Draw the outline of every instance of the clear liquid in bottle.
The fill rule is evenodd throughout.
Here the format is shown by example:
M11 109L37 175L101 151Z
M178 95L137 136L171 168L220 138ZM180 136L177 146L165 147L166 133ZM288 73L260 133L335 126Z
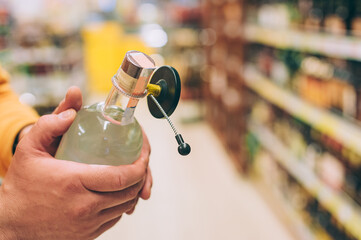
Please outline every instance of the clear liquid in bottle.
M101 109L105 103L97 103L79 111L75 120L67 132L63 137L56 154L56 159L70 160L78 162L85 162L91 164L118 165L129 164L133 162L139 157L142 146L142 131L140 126L136 119L132 123L125 125L109 121L103 114ZM111 109L110 115L116 120L120 121L124 111L121 109Z
M68 160L91 164L114 165L120 165L131 164L140 156L143 140L142 130L134 115L135 109L139 100L138 96L143 95L151 75L155 68L154 61L148 56L143 53L135 51L130 51L126 55L122 64L117 73L113 78L113 86L105 102L97 103L80 110L71 126L63 136L55 156L56 159Z

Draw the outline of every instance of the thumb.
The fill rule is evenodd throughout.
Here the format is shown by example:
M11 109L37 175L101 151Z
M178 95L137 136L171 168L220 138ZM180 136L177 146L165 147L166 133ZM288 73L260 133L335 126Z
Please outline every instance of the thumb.
M77 112L73 109L69 109L59 114L51 114L42 116L26 136L26 141L30 141L29 145L30 144L35 148L40 150L49 151L49 147L53 147L53 143L57 140L58 137L63 135L68 129L74 120Z

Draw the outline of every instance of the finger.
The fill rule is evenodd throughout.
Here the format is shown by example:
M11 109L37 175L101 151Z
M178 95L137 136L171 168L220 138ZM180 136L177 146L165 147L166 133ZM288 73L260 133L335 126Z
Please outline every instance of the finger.
M143 180L138 183L132 186L120 191L112 192L97 192L96 195L97 195L95 201L99 203L97 205L99 211L119 205L123 204L129 201L136 199L139 195L142 188L145 180Z
M152 154L151 153L151 146L150 146L148 138L144 130L142 128L143 143L143 148L147 148L146 149L144 149L148 151L148 155Z
M120 220L122 216L118 216L120 217L117 217L107 222L102 225L95 231L93 235L94 235L93 237L94 239L99 236L106 231L111 228Z
M135 201L135 204L134 205L130 210L126 212L126 214L131 215L135 210L135 208L139 200L139 197L137 197Z
M19 136L19 141L28 133L29 133L34 124L30 124L32 125L29 125L25 127L20 131Z
M137 199L133 199L129 201L120 205L115 206L111 208L105 209L99 213L100 222L102 222L104 223L110 220L120 216L130 210L134 208L136 203L137 203Z
M150 168L148 166L147 173L145 183L140 193L140 197L145 200L149 199L151 194L151 189L153 184L153 180Z
M75 109L70 109L57 115L53 114L47 115L42 116L38 121L24 137L24 141L31 145L36 149L47 151L49 146L56 140L56 138L64 134L68 129L72 123L75 118L76 114Z
M65 99L61 101L57 108L55 109L53 113L56 114L60 113L68 109L70 109L72 108L76 110L77 111L81 109L82 103L82 95L81 90L77 87L73 86L68 89Z
M142 152L140 156L133 164L127 165L116 166L96 165L89 165L89 168L81 174L81 181L85 187L89 190L101 192L108 192L119 191L131 186L143 180L147 172L149 161L149 154L150 148L149 144L143 144Z

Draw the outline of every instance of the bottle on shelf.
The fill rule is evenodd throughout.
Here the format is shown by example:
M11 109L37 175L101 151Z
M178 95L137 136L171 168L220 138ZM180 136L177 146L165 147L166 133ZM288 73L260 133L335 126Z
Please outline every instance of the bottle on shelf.
M351 31L352 35L357 37L361 37L361 2L359 1L353 1L353 14L351 24Z
M303 25L304 29L307 31L321 32L323 22L325 13L325 7L326 1L322 0L323 1L312 1L312 5L308 12L307 11Z
M297 181L280 163L270 154L258 146L257 154L251 155L255 158L251 161L256 165L257 170L267 187L271 190L273 195L277 197L277 201L280 202L283 207L285 212L290 212L289 219L293 227L296 222L301 219L305 225L309 227L311 233L315 239L321 239L326 240L337 239L354 240L355 238L345 230L344 226L338 222L330 212L326 210L312 194L306 190L302 184Z
M334 111L338 114L357 119L361 119L361 99L359 79L360 73L360 63L353 61L348 61L340 59L324 58L288 50L277 50L257 44L250 44L245 55L245 61L253 63L261 74L270 79L276 84L283 88L287 88L298 94L302 98L317 106Z
M150 57L143 53L136 51L128 51L121 65L113 79L113 86L105 102L100 102L84 108L78 112L77 116L70 128L63 136L55 157L59 159L96 164L114 165L129 164L135 161L140 155L143 140L142 135L142 130L134 115L139 100L137 97L144 94L146 88L150 77L155 68L155 63Z
M347 32L347 24L346 22L349 17L349 10L348 5L345 3L350 1L347 1L333 0L329 0L326 7L326 15L324 21L324 27L326 32L336 35L345 35Z

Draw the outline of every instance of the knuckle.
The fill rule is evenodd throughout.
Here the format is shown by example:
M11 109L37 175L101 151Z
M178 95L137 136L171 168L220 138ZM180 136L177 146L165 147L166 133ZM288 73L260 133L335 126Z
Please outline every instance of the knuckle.
M39 125L44 125L48 123L50 121L51 121L52 116L50 115L44 115L40 117L37 123Z
M72 214L75 219L86 219L90 220L91 216L95 213L98 207L98 202L96 201L89 201L88 199L88 202L82 204L81 200L78 205L73 209L73 214Z
M47 129L52 121L52 119L53 119L51 115L44 115L40 117L36 123L34 127L36 129L41 130L39 131L44 131L44 129Z
M63 191L66 193L77 193L79 192L81 188L80 184L74 181L68 181L64 184L63 189Z
M89 205L80 205L74 208L72 214L73 212L72 216L73 214L74 219L80 219L87 218L89 215L91 211L90 210L88 206Z

